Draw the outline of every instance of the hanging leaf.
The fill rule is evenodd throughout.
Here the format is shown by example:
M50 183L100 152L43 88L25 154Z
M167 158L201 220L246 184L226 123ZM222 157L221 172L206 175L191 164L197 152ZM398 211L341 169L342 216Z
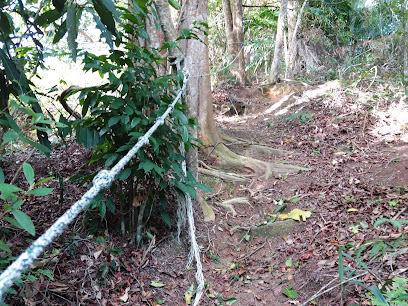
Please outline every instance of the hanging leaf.
M76 61L77 49L77 41L76 43L77 34L76 11L76 4L75 2L71 2L67 10L66 24L68 33L68 46L71 52L72 58L74 62Z
M169 227L170 229L171 227L171 221L169 216L167 212L163 212L163 211L160 213L162 218L164 221Z
M113 1L111 0L102 0L103 5L111 12L115 19L119 22L120 18L120 14L118 10L117 10L115 5Z
M4 183L5 179L3 170L0 168L0 183Z
M27 87L25 75L21 75L16 66L14 62L10 59L8 57L4 51L0 48L0 59L2 63L5 70L7 76L10 81L13 82L13 86L19 95L23 94L23 93L27 92Z
M59 26L57 31L55 35L54 36L53 40L53 44L55 44L59 42L65 35L67 31L67 27L66 20L64 20L60 26Z
M8 17L9 15L4 12L0 11L0 29L3 34L4 32L4 35L8 36L12 31L11 25Z
M180 9L180 4L174 0L169 0L169 4L175 9L177 10Z
M113 214L115 213L115 204L110 197L107 197L106 201L106 205L110 212Z
M115 22L112 14L106 7L103 3L102 0L92 0L94 7L95 10L99 16L102 22L106 27L113 35L117 35L116 29Z
M56 9L54 10L49 10L45 12L36 18L35 21L38 25L44 27L42 26L48 25L52 23L61 17L62 15L61 11L60 11Z
M30 185L31 187L34 183L34 171L31 165L25 162L23 164L23 171L26 179Z
M12 213L16 220L21 226L21 227L33 236L35 236L35 228L33 223L31 219L28 215L23 212L19 210L12 210Z
M55 8L60 12L62 12L64 9L65 4L65 0L52 0L52 2Z
M113 43L111 31L110 33L105 26L101 21L100 19L94 11L87 7L85 9L93 16L97 29L99 30L105 39L110 48L113 49Z

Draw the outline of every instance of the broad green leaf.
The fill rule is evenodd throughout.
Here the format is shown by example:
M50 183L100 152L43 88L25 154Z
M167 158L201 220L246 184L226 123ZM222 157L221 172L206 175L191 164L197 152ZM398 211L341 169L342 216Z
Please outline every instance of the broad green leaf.
M0 47L0 59L2 63L5 70L7 76L9 80L13 82L13 87L15 88L19 95L28 91L27 89L27 85L25 75L20 73L17 68L14 62L10 59L8 57L4 51Z
M188 124L188 119L184 114L184 113L179 110L175 109L174 108L173 112L175 116L179 119L181 123L186 124Z
M36 18L35 21L37 24L43 27L43 26L48 25L52 23L62 16L62 12L56 9L55 9L53 10L49 10L45 12Z
M1 240L0 241L0 249L9 253L11 253L11 251L9 247Z
M123 170L118 174L117 179L121 180L125 180L129 177L131 173L131 170L132 169L128 168Z
M386 304L384 305L389 305L388 303L376 285L372 285L374 286L370 286L370 289L373 294L380 302Z
M101 33L104 37L107 43L112 50L113 48L113 46L112 33L107 30L107 29L100 19L94 11L87 7L86 8L86 9L93 17L97 28Z
M285 263L285 264L287 267L291 267L292 265L292 257L291 257L287 259Z
M0 183L4 183L5 180L4 173L1 167L0 170Z
M51 180L55 178L53 177L47 177L49 178L45 178L41 180L35 184L34 183L34 187L35 187Z
M164 221L169 227L170 229L171 227L171 221L170 217L167 212L163 212L163 211L160 213L162 218Z
M23 229L21 225L13 218L6 216L4 216L4 219L11 224L20 229Z
M189 136L188 128L184 125L181 128L181 134L183 142L188 142Z
M212 192L214 192L209 186L195 182L188 182L190 186L201 189L202 190L206 192L214 193Z
M384 218L378 220L374 223L374 227L378 227L381 224L385 222L389 222L390 223L394 226L401 230L402 226L402 223L408 223L408 220L396 220Z
M67 24L65 19L60 26L59 26L57 31L54 36L53 40L53 44L55 44L59 42L65 35L67 31Z
M0 183L0 192L6 192L10 193L11 192L13 193L23 191L22 189L14 185L4 183Z
M116 117L111 117L108 122L109 127L113 126L114 125L118 122L120 121L121 117L115 116Z
M102 0L103 5L110 11L117 21L119 21L120 14L119 12L116 8L115 3L111 0Z
M54 279L52 271L47 269L48 270L38 269L36 272L46 276L51 280L54 281Z
M9 18L8 19L8 14L2 11L0 11L0 29L2 33L7 36L12 32L12 29Z
M55 189L53 188L36 188L38 189L31 190L27 192L29 194L39 196L44 196L49 194Z
M288 297L288 298L292 299L296 299L297 297L297 292L296 290L292 290L292 286L288 286L282 293Z
M26 200L20 199L19 199L9 208L12 209L17 209L22 206L25 201Z
M180 7L180 5L177 1L173 0L169 0L169 4L175 9L178 10Z
M156 281L151 281L151 284L149 284L153 287L158 288L164 287L165 285L164 283L154 282Z
M106 213L106 205L104 201L100 201L99 204L99 208L101 219L103 219L105 217Z
M138 169L143 169L145 172L146 173L150 171L154 168L155 164L148 160L145 161L140 163Z
M31 219L28 215L23 212L19 210L12 210L12 213L16 220L21 226L21 227L33 236L35 236L35 228L33 223Z
M25 162L23 164L23 171L26 179L30 185L31 187L34 183L34 171L31 165Z
M113 14L107 9L102 0L92 0L93 5L95 10L98 14L102 22L113 35L116 35L116 29L115 22L113 18Z
M237 302L238 300L235 298L230 298L223 301L226 302L224 303L231 305L229 304L233 304Z
M115 204L110 197L107 197L106 201L106 205L110 212L113 214L115 213Z
M52 0L52 2L55 8L60 12L62 12L64 9L65 4L65 0Z
M10 130L6 132L3 137L3 143L5 143L5 144L16 139L17 137L18 139L18 133L13 130Z

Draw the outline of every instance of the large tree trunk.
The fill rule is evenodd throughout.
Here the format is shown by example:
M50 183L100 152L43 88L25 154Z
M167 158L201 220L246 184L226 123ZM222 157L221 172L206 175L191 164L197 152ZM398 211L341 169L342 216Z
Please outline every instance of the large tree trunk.
M294 72L296 63L296 59L298 54L297 45L297 32L299 28L301 21L303 11L308 1L309 0L304 0L304 2L297 17L297 19L295 27L294 27L290 43L289 52L289 60L286 64L286 70L285 77L288 78L293 78L294 76Z
M404 6L405 10L404 8L403 29L403 67L404 71L403 72L404 76L405 96L405 102L408 103L408 1L405 1Z
M244 42L243 17L242 0L232 0L232 7L230 0L222 0L223 9L225 21L225 28L227 39L227 48L230 54L234 55L234 61L231 66L231 71L232 75L236 77L240 85L244 85L249 83L246 77L245 73L245 69Z
M275 43L274 57L272 62L270 74L268 80L269 83L274 84L278 82L280 74L283 55L283 52L282 52L284 36L287 13L288 0L281 0L280 9L278 20L277 33Z
M272 164L244 156L238 155L228 149L224 143L231 141L228 137L219 134L216 128L213 111L209 67L209 61L207 37L203 34L199 34L200 40L193 39L177 41L185 56L183 63L190 75L186 99L187 99L188 112L187 115L196 119L200 125L201 129L198 136L204 144L204 148L217 157L220 163L239 168L251 169L258 174L264 174L263 177L268 178L274 173L284 173L298 171L304 169L295 166L276 164ZM208 2L200 0L185 0L182 6L185 10L181 13L183 16L181 25L175 26L169 17L169 8L167 0L155 0L155 5L161 20L162 27L167 29L163 32L166 40L175 40L174 29L192 28L194 21L207 23L207 10ZM192 171L196 173L198 160L196 151L191 150L187 156L188 165Z

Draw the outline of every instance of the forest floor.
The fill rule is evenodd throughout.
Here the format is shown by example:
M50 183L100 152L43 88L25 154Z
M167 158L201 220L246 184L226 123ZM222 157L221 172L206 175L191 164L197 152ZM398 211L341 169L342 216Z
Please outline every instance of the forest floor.
M221 132L240 140L229 148L238 153L271 162L304 166L308 170L293 174L278 174L266 181L251 176L247 182L231 183L204 176L201 181L211 186L215 193L203 195L215 212L215 221L204 223L200 209L196 209L196 226L198 242L202 249L202 260L206 285L201 305L358 305L371 305L367 288L401 277L408 278L408 224L404 223L408 218L408 109L401 94L393 93L393 89L367 86L327 89L313 85L286 96L265 98L256 87L236 87L226 83L214 90L216 120ZM174 229L168 231L161 219L153 217L147 226L149 231L156 235L156 243L137 249L116 232L105 231L90 237L82 224L82 215L48 250L35 264L31 273L36 279L25 279L22 287L13 286L20 295L10 295L9 304L17 305L185 305L190 296L189 290L194 283L195 263L187 270L189 243L187 233L183 234L179 245L174 238ZM57 168L63 178L91 170L87 163L90 153L75 145L55 149L50 161L38 154L31 155L30 162L39 177L54 175ZM24 208L36 225L37 233L41 233L87 189L68 182L64 186L64 202L59 204L57 191L46 197L32 197ZM303 220L290 222L272 235L258 232L256 228L281 222L271 215L279 211L280 215L289 214L295 208L311 215ZM32 238L22 232L8 229L10 239L8 244L15 255L28 246ZM2 166L7 181L13 177L17 169L27 157L27 153L13 153ZM251 143L289 151L281 156L263 154L253 148ZM224 200L246 197L248 202L232 206L236 213L221 204ZM212 168L221 167L217 160L202 154L200 160ZM388 282L383 290L391 290L395 283ZM57 182L49 181L48 186L58 188ZM43 271L52 271L52 279ZM237 169L222 168L229 173ZM252 175L249 168L243 175Z

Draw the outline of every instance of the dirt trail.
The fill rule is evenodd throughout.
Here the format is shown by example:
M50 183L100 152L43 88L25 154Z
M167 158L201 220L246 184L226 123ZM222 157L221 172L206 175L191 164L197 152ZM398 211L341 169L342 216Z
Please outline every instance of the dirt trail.
M197 209L196 222L198 241L201 247L206 286L206 292L201 305L244 305L301 305L327 284L338 285L338 247L348 245L346 251L351 257L364 261L381 279L386 280L390 272L407 274L408 257L405 252L390 258L391 252L408 246L406 237L407 225L403 224L401 230L386 222L375 228L374 222L382 219L407 220L408 146L404 141L407 125L398 118L371 115L371 106L359 102L357 93L348 94L343 90L329 90L323 95L305 99L301 92L293 94L284 101L281 96L270 99L263 97L257 88L246 87L242 88L223 86L214 93L217 124L223 133L249 142L229 146L235 152L265 160L308 167L310 171L294 174L276 176L266 182L253 178L247 183L229 183L209 177L202 177L202 182L211 186L215 193L203 195L215 212L215 222L203 222L201 212ZM185 233L179 246L160 218L155 216L156 226L148 229L158 237L153 248L137 250L127 241L107 231L99 236L89 237L79 221L50 248L42 267L54 271L54 282L43 276L34 282L26 284L24 291L27 303L36 301L45 305L78 305L79 301L91 305L121 305L120 298L129 305L183 305L185 294L194 283L194 262L192 271L185 268L188 258L188 237ZM77 172L79 167L86 171L88 154L76 146L57 149L51 162L34 154L35 173L46 173L59 166L59 173L65 178ZM34 199L27 209L41 232L75 200L84 192L68 182L65 186L68 199L61 207L56 194L47 199L47 205ZM271 214L280 207L284 215L296 208L311 212L310 217L303 221L288 222L278 229L273 238L257 235L254 226L276 222ZM365 303L365 288L349 283L343 299L344 303ZM341 293L338 287L312 300L319 305L340 305ZM377 258L370 255L371 245L362 249L363 244L379 236L387 246ZM219 205L223 200L246 196L250 203L233 205L237 215L233 218L226 208ZM247 146L254 143L285 150L291 153L280 156L266 154ZM367 273L359 279L369 287L378 283L373 275ZM217 160L203 155L200 159L211 167L218 167ZM17 238L13 250L23 249L30 241ZM387 102L376 108L377 114L390 108L392 100ZM6 179L13 174L15 163L9 162L9 168L5 167ZM380 127L394 127L401 122L401 128L382 133ZM356 269L356 262L346 257L345 266ZM10 160L24 160L24 156L10 156ZM15 305L24 302L21 298L12 298ZM272 111L267 110L280 101L281 105ZM399 107L397 114L401 114L406 108ZM52 255L52 248L60 251Z

